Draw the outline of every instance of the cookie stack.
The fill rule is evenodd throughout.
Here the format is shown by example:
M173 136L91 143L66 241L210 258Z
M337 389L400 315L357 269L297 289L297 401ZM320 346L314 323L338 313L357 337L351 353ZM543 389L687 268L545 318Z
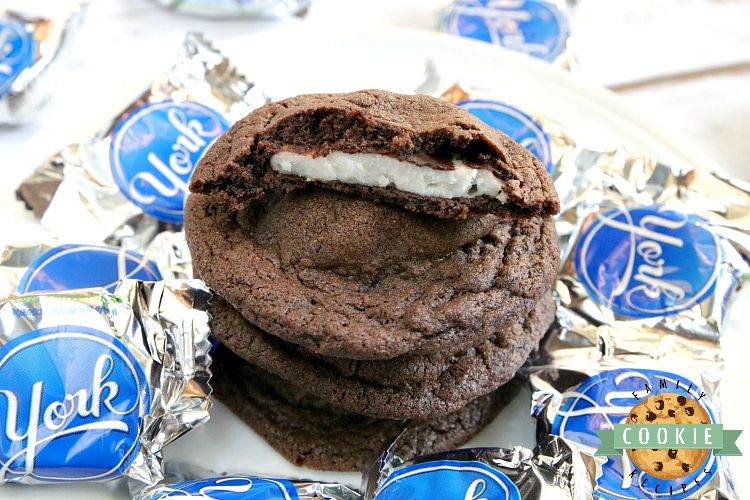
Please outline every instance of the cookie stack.
M263 106L235 124L204 156L193 175L185 211L185 230L196 273L216 294L212 307L214 337L221 343L212 366L214 394L292 463L325 470L359 470L398 435L403 458L459 447L496 416L518 386L513 378L550 324L556 310L548 293L559 263L559 247L553 217L560 208L551 178L539 161L523 147L456 106L432 97L367 90L347 94L303 95Z

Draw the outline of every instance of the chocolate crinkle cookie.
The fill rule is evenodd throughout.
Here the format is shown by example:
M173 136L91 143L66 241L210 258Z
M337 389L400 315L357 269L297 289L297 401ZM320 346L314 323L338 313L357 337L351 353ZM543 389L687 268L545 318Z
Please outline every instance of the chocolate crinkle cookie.
M187 231L194 268L200 277L242 313L250 321L270 333L324 355L363 359L387 359L409 352L425 354L439 352L458 344L467 347L525 316L548 289L559 263L557 238L553 219L539 216L471 215L463 219L447 219L405 211L397 207L325 190L309 188L284 195L274 204L264 196L240 212L206 195L191 195L186 206Z
M415 447L416 452L438 451L459 445L489 422L513 391L504 391L554 319L555 307L549 292L560 261L554 217L560 207L552 179L532 153L458 106L428 96L397 94L377 89L343 94L302 95L263 106L235 124L202 158L191 180L184 225L195 273L215 291L213 333L222 344L225 362L216 364L217 396L291 461L318 468L342 468L343 459L334 457L328 438L358 422L377 422L385 431L356 444L358 457L377 452L398 429L457 428L434 447ZM332 416L325 425L332 427L310 439L300 417L319 407ZM257 391L272 378L276 404L265 407ZM239 381L220 372L263 373ZM315 459L299 459L298 449Z
M410 353L387 360L359 361L338 357L327 357L313 354L306 349L264 332L249 322L224 300L216 297L212 309L214 337L242 358L300 387L305 387L309 393L340 409L376 418L431 418L456 411L478 397L493 391L513 378L546 331L554 317L555 305L551 297L544 297L525 318L466 349L423 355Z
M300 387L240 358L221 345L215 353L213 386L215 395L234 413L292 464L318 470L361 472L398 438L398 448L393 451L405 460L458 447L472 438L496 417L518 392L523 384L522 377L515 377L494 391L479 397L453 412L431 418L391 419L374 418L343 410L331 405Z

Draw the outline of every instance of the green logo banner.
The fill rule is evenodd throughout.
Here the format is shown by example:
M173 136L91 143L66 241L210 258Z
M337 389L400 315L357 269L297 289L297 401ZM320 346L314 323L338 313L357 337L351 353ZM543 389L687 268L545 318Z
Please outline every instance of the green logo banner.
M613 430L599 430L595 431L603 443L594 455L621 455L623 449L711 449L717 456L738 456L742 455L735 442L742 430L724 430L722 424L615 424Z

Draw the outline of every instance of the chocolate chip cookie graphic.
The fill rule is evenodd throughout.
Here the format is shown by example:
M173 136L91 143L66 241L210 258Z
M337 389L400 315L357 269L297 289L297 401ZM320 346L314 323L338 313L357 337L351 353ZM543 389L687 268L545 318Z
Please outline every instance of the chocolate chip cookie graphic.
M708 424L712 423L708 412L695 399L674 393L662 393L648 398L632 408L628 417L628 423L635 424ZM683 477L699 469L708 457L709 449L630 449L626 452L634 465L653 477L669 480Z

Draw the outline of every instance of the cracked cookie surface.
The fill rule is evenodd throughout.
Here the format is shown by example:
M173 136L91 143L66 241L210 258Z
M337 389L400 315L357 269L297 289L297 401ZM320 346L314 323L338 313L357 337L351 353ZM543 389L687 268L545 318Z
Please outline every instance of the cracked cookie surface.
M529 315L468 349L427 355L406 354L389 360L361 361L315 355L307 350L261 331L249 322L220 297L216 297L212 306L212 330L214 337L244 359L253 363L296 385L306 387L308 392L338 408L378 418L430 418L454 412L476 398L491 392L512 379L531 351L535 348L555 316L555 302L549 297L542 298Z
M559 248L554 222L550 216L474 215L458 220L411 212L401 208L327 190L314 189L263 197L239 211L213 197L192 194L185 208L185 229L193 260L194 272L252 323L267 332L323 355L360 359L388 359L407 353L428 354L472 345L525 316L550 287L559 263Z

